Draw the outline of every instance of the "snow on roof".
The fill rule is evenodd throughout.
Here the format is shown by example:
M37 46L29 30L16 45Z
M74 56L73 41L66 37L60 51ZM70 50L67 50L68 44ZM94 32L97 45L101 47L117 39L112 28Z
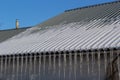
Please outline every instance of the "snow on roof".
M110 5L112 4L110 4L105 7L104 5L104 7L106 10L100 10L99 13L96 13L94 9L93 10L91 9L92 12L88 13L85 14L87 15L81 16L81 15L86 12L83 11L83 13L79 11L77 13L73 11L67 12L64 13L54 18L47 21L42 24L38 25L37 26L26 30L26 31L19 34L1 43L0 44L0 55L20 54L29 53L36 53L53 51L58 51L77 50L82 50L108 48L116 48L120 47L120 11L119 13L120 8L119 5L120 3L116 3L116 5L114 4L111 8ZM67 17L70 19L71 15L68 14L73 14L72 19L74 15L74 20L70 20L67 21ZM52 23L55 22L53 25L48 26L47 27L48 23ZM99 5L99 9L103 9L103 7L100 6ZM89 10L88 11L90 10L89 8L85 11ZM77 19L79 18L84 18L82 19ZM89 15L93 15L92 17ZM97 15L94 15L94 13L96 14ZM67 16L66 18L65 15L67 15ZM57 22L54 21L56 20ZM66 23L61 23L64 22ZM43 26L44 24L44 28Z

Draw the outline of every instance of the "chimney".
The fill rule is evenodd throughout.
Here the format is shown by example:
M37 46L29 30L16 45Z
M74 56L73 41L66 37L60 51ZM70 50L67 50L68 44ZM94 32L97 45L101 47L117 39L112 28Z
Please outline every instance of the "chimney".
M16 21L16 29L19 29L19 22L17 18Z

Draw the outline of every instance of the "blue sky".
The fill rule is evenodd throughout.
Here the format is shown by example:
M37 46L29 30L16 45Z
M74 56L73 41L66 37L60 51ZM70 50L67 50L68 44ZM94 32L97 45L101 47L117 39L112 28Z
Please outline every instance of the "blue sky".
M0 0L0 30L6 29L10 29L15 28L15 20L18 19L19 19L20 25L20 27L27 27L36 25L42 22L59 14L65 11L66 10L74 8L86 6L96 4L107 2L116 1L114 0Z

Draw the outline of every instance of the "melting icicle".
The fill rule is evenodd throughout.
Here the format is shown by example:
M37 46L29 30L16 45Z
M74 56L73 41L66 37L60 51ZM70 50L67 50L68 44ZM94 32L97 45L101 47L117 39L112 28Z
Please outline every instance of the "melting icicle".
M107 71L107 53L108 52L104 51L104 63L105 67L104 65L105 69L105 74Z
M66 80L66 53L63 54L64 58L64 80Z
M41 76L40 78L41 74L41 54L39 54L39 79L41 79Z
M12 62L12 80L14 80L15 74L14 75L15 69L15 56L13 54L12 59L13 57Z
M56 54L54 52L53 59L53 75L55 75L56 67Z
M52 62L51 64L52 58L51 57L51 53L49 53L49 68L48 66L49 70L48 68L50 75L51 73L51 66Z
M3 56L1 56L1 79L3 76Z
M4 61L4 76L5 78L5 74L7 76L6 74L7 70L7 56L5 56Z
M61 54L60 52L58 56L59 58L59 65L58 63L59 69L58 73L59 77L59 80L61 80Z
M83 53L81 51L80 56L80 71L81 77L83 75L82 71L82 67L83 59Z
M33 80L32 71L32 64L33 66L32 61L32 57L33 57L32 53L29 57L29 65L30 63L29 70L29 74L30 80Z
M76 74L77 70L76 72L77 60L77 53L74 53L74 80L76 80L77 72Z
M27 78L27 74L28 62L28 55L26 55L25 58L25 72ZM17 62L18 62L18 61L17 60Z
M100 69L100 51L98 51L98 77L99 75L98 80L100 80L100 74L101 76Z
M23 60L24 56L22 54L21 59L21 70L20 68L21 72L21 80L23 80Z
M17 59L17 67L16 65L17 69L16 72L17 72L16 76L17 74L17 80L19 80L19 76L18 78L19 74L19 61L20 63L19 58L20 58L18 54ZM9 63L10 64L11 60L10 62L11 58L10 56Z
M69 56L69 70L70 68L69 73L69 80L71 79L72 69L72 53L70 51Z
M88 77L90 72L89 61L89 52L86 54L87 58L87 64L88 70L87 68L88 72L87 70L88 73Z
M35 78L36 74L36 57L38 56L34 55L34 63L33 66L34 64L33 70L34 68L33 76L33 80Z
M46 69L46 54L44 52L43 57L43 76L45 76L46 71L45 67Z
M94 62L95 58L94 55L94 51L91 53L92 57L92 73L94 76L94 64L95 60Z

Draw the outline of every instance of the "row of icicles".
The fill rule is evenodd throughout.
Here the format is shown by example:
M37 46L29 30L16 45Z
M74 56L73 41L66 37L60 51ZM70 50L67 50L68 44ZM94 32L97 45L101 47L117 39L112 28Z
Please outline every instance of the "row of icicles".
M81 80L103 80L120 80L120 59L119 54L120 56L119 50L115 52L116 51L110 50L112 51L108 51L86 52L82 52L76 53L78 52L70 53L61 53L45 54L37 54L21 55L5 56L1 56L0 59L0 80Z

